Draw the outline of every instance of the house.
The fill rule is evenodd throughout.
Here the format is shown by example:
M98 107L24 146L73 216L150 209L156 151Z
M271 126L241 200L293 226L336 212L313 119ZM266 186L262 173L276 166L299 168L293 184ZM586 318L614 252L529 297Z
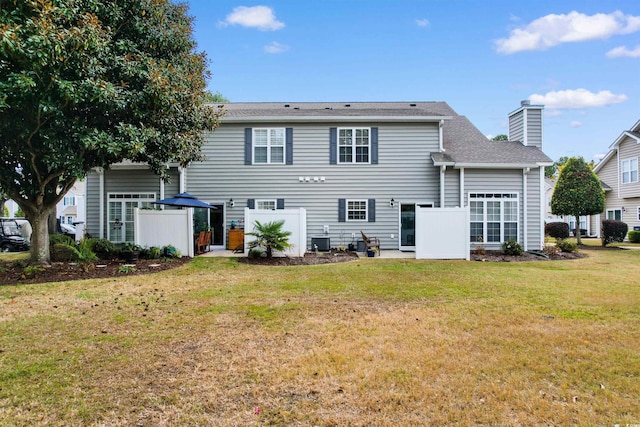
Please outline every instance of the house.
M620 220L628 224L630 231L635 228L640 229L640 192L639 169L640 147L640 119L628 130L623 131L617 139L610 145L608 153L594 169L601 181L605 190L605 210L602 215L606 219Z
M61 223L72 224L84 221L85 181L77 181L56 206L57 217Z
M156 200L185 190L219 209L195 213L196 229L204 224L214 229L213 247L226 247L230 225L243 225L245 207L256 209L306 208L308 248L314 235L328 236L332 246L356 244L361 231L380 239L382 249L415 250L415 215L417 207L470 207L470 243L497 250L502 242L514 237L528 250L542 249L544 227L544 167L553 163L543 152L542 106L524 102L509 115L509 142L490 141L465 117L458 114L445 102L331 103L231 103L224 105L226 112L217 131L207 134L203 149L206 159L184 169L169 165L171 183L164 183L143 165L127 163L92 172L87 178L87 226L90 234L119 242L133 240L133 207L149 207Z

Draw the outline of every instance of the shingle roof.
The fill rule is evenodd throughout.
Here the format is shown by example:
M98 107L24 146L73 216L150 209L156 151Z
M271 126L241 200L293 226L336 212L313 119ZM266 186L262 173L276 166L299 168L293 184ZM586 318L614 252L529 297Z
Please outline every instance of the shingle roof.
M301 120L307 118L316 120L323 117L329 119L341 117L366 117L407 118L444 119L443 132L445 153L432 153L435 163L450 163L486 165L506 164L523 164L552 163L551 159L540 150L534 147L525 147L520 142L490 141L465 117L459 115L445 102L306 102L270 103L234 103L222 104L227 112L222 120L239 121L266 118L286 117Z

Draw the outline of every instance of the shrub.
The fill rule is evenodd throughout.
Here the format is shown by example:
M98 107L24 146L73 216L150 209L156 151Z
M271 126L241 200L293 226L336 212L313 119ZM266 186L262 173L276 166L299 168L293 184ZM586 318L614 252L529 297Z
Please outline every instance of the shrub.
M159 259L162 255L162 250L158 247L150 247L148 251L148 255L149 259Z
M577 250L577 243L567 240L563 239L557 241L556 246L560 251L569 253L574 252Z
M633 243L640 243L640 231L634 230L628 232L628 237L630 242Z
M569 237L569 224L562 222L551 222L546 224L545 225L545 234L553 238L558 239L565 239Z
M112 242L107 239L103 238L94 239L92 249L99 257L103 259L107 259L115 257L118 255L118 251L116 247Z
M263 251L262 249L258 248L251 248L248 254L248 258L255 259L260 258L264 252Z
M167 245L162 248L162 252L166 258L179 258L182 256L179 250L178 250L172 245Z
M73 245L62 243L56 243L52 245L50 257L51 256L52 261L65 262L78 261L80 257L80 253Z
M90 238L83 238L79 243L77 248L78 256L77 260L82 268L85 272L94 267L94 262L98 260L98 257L92 249L95 243L95 240Z
M524 252L523 246L516 241L518 240L513 239L509 239L509 240L503 243L502 245L502 249L505 255L518 256L522 255Z
M61 244L68 245L72 246L75 245L75 241L69 236L61 234L52 234L49 236L50 246L52 247L56 244Z
M627 224L621 221L613 220L603 220L601 226L601 236L602 246L605 246L610 243L615 242L623 242L627 234L628 228Z

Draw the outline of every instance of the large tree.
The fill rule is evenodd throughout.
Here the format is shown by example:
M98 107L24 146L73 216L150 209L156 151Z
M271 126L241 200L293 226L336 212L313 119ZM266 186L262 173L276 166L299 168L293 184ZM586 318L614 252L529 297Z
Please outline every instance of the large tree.
M599 179L590 166L586 163L582 157L573 157L568 159L562 168L551 199L551 212L556 215L568 215L576 217L576 235L579 246L581 242L579 216L600 214L604 209L605 203L605 195Z
M85 176L94 167L105 167L126 160L147 163L151 170L166 178L166 164L176 161L183 166L202 157L203 130L215 128L220 112L204 105L205 90L208 73L205 53L198 53L192 35L192 18L188 16L186 6L166 0L0 0L0 186L22 209L33 226L31 262L48 263L49 259L47 217L78 178Z

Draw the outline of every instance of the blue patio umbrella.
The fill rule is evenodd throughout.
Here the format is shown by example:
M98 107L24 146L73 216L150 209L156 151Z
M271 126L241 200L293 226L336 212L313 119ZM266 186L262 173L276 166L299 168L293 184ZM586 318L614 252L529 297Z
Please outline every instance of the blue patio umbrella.
M160 200L152 202L155 204L161 204L171 206L197 208L216 209L218 208L207 203L201 201L194 196L189 193L185 192L183 193L177 194L173 197Z

